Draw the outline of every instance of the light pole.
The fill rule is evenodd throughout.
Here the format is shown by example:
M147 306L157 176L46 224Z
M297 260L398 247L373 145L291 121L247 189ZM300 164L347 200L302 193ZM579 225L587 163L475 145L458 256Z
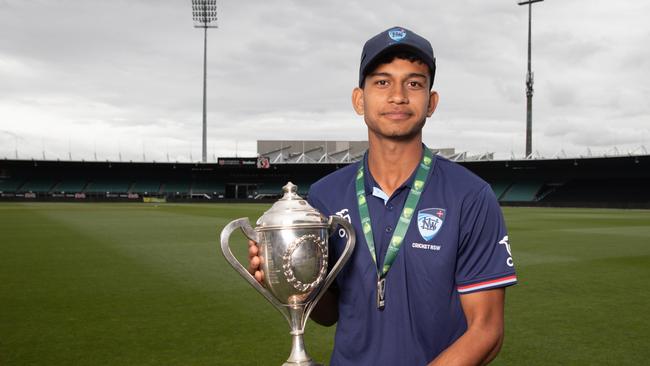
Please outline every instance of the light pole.
M525 151L526 158L530 157L532 153L532 104L534 76L531 70L531 29L532 7L532 3L540 2L544 0L530 0L526 1L522 1L518 2L518 5L529 5L528 31L528 65L526 79L527 112L526 135L526 153Z
M192 9L194 25L195 28L204 28L204 42L203 77L203 120L202 143L202 162L207 163L207 133L206 100L206 92L207 88L206 83L207 43L207 28L217 28L216 22L217 18L217 11L216 0L192 0Z

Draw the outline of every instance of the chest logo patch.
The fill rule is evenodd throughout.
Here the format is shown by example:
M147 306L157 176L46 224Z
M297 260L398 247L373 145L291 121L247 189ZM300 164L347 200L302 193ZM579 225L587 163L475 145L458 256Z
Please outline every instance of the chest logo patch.
M418 212L417 222L418 228L420 234L424 240L428 241L432 239L436 236L443 224L445 219L446 214L446 210L441 208L426 208L428 209L423 209Z

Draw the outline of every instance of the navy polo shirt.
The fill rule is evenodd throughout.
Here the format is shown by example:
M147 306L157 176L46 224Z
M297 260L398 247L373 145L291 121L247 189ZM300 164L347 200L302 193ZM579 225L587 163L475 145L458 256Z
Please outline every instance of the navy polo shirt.
M351 258L336 278L335 284L339 292L339 316L331 362L333 366L356 365L426 365L449 346L466 331L467 325L460 301L460 294L516 284L516 278L505 225L499 205L489 185L463 167L436 155L428 178L399 252L386 278L386 296L385 309L379 311L376 306L377 267L373 261L361 228L356 196L355 179L359 164L365 164L365 190L378 260L382 264L390 240L415 177L415 173L388 198L378 186L367 168L367 153L363 161L350 165L327 176L312 185L309 194L309 203L325 215L338 215L350 221L355 229L357 243ZM344 231L339 231L330 238L330 261L337 261L345 245Z

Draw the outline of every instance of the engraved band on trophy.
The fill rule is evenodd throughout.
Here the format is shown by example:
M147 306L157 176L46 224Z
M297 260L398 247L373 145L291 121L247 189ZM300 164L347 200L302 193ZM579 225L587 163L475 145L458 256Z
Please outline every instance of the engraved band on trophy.
M355 232L348 221L338 216L325 217L297 194L297 187L290 182L282 188L285 195L258 219L256 228L252 228L247 218L236 219L225 226L221 233L221 249L228 263L278 310L287 320L291 329L292 345L290 356L283 366L318 366L306 352L303 340L304 328L310 313L350 257L355 246ZM239 227L244 235L258 244L262 270L264 274L264 286L262 286L232 254L228 241L231 234ZM340 225L347 234L346 245L337 262L328 272L328 237L336 231Z

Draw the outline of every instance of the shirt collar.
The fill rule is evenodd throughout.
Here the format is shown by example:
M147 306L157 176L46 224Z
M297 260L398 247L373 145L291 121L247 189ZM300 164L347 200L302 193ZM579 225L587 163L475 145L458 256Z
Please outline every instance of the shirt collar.
M369 169L368 164L368 151L365 152L362 163L364 167L364 187L366 196L373 194L374 187L381 189L379 185L376 182ZM413 171L408 179L394 191L397 192L406 188L410 189L415 179L416 174L419 167L419 163ZM422 154L420 157L420 161L425 150L423 150L428 148L425 144L422 144L423 147ZM431 174L431 171L428 173Z

